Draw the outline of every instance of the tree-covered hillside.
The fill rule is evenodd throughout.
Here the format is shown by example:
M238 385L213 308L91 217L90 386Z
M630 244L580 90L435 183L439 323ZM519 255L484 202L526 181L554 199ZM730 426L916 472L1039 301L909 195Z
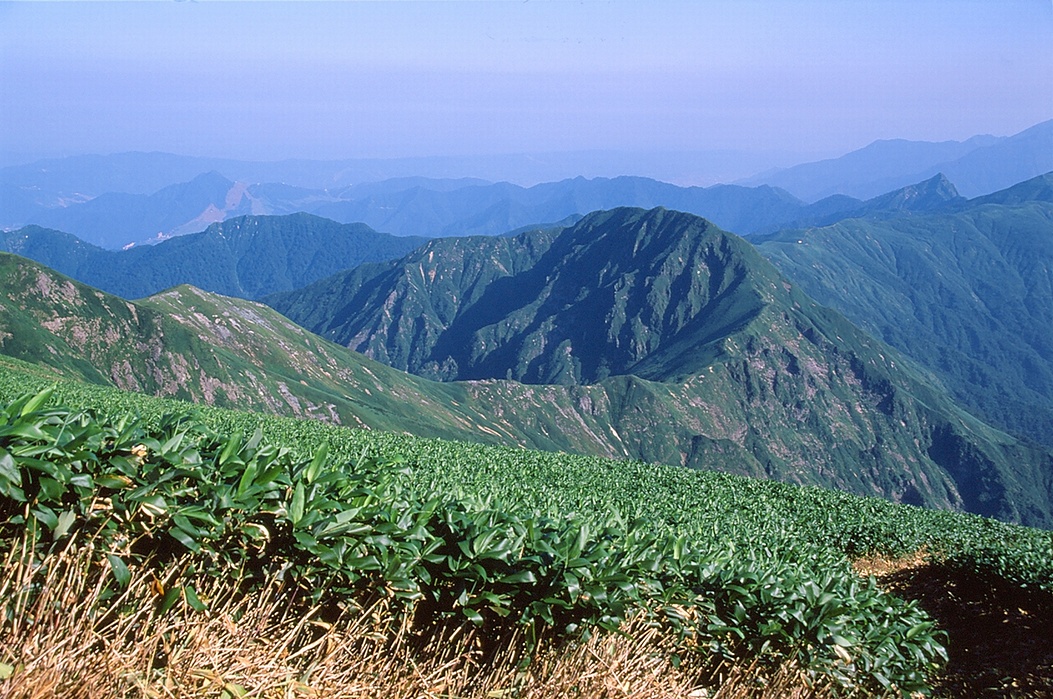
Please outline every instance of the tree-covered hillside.
M758 242L758 249L813 298L846 314L852 321L907 354L936 374L962 403L996 425L1053 446L1053 216L1052 175L1046 175L974 202L963 212L876 220L847 220L828 227L782 232Z
M421 238L397 237L379 233L362 224L340 224L303 213L284 216L243 216L212 225L200 233L186 235L151 246L137 247L122 251L108 251L88 244L68 234L33 226L0 234L0 249L30 258L92 286L127 299L141 298L180 284L190 284L212 292L251 299L270 293L295 289L336 272L364 263L399 258L425 241Z
M624 209L592 214L569 229L509 239L437 240L398 262L337 275L296 292L267 298L272 305L321 335L401 369L439 379L510 379L540 386L535 392L591 394L582 413L602 417L597 424L636 446L643 458L701 467L721 458L745 459L754 474L809 483L817 474L857 493L873 486L897 499L921 502L943 499L930 463L945 471L968 509L986 508L1005 496L980 493L996 481L1018 493L1039 518L1048 506L1050 454L1018 444L957 409L927 377L889 347L868 338L839 315L818 306L762 259L749 244L694 216L675 212ZM511 400L518 384L497 384Z

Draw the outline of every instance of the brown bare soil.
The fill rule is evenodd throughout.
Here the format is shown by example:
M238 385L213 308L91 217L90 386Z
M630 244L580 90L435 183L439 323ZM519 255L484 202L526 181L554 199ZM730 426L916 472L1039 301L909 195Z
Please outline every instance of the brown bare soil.
M948 635L949 665L934 686L935 696L951 698L984 698L1037 699L1053 696L1053 597L1036 591L1030 593L1008 587L998 588L975 580L926 559L923 551L913 556L896 560L870 559L856 562L856 570L876 576L883 587L903 598L916 600Z

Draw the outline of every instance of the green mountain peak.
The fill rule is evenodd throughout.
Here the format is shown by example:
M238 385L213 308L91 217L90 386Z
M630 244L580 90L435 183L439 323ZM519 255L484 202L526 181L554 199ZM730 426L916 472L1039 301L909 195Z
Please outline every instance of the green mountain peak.
M492 238L437 240L400 261L346 272L289 294L268 297L269 304L318 333L397 368L437 379L513 379L537 388L496 388L511 399L515 392L579 397L569 425L589 414L606 443L616 440L634 457L707 468L722 460L747 473L805 483L823 483L911 502L960 507L991 514L1008 505L998 516L1045 519L1049 506L1049 453L1024 447L957 408L926 373L896 351L864 334L839 314L819 306L763 259L750 244L695 216L664 210L619 209L591 214L573 226L540 238L529 234L495 243ZM1029 495L1018 489L1023 482L1041 485ZM534 430L578 430L559 423Z

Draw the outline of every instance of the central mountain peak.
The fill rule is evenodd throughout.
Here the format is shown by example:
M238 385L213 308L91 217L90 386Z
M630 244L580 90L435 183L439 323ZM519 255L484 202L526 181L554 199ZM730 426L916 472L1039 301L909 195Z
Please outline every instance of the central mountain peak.
M693 215L661 209L622 208L591 214L570 228L525 233L513 238L463 238L438 240L395 263L361 268L326 279L306 289L269 298L273 307L328 338L395 367L428 377L446 380L509 378L533 384L590 384L614 375L632 374L659 381L695 374L721 352L726 336L746 326L774 296L776 274L746 242Z

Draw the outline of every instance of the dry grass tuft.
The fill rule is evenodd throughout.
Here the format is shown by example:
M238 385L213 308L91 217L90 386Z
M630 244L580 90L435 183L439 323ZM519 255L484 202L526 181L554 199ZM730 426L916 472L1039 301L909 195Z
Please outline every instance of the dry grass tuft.
M917 568L926 564L930 554L926 548L921 548L914 552L900 557L892 557L877 553L873 553L854 560L851 565L857 574L864 577L872 576L880 579L888 575L902 571Z
M660 699L682 698L731 699L831 696L830 692L810 688L802 675L786 667L771 675L754 666L735 666L701 686L698 677L707 677L688 659L677 668L670 661L674 640L644 623L629 624L621 634L608 634L546 650L526 664L521 639L512 638L490 645L471 625L430 629L426 634L392 621L381 602L367 609L349 609L333 621L323 621L319 610L293 604L297 592L276 584L249 595L239 594L232 581L195 581L201 598L209 603L205 613L179 605L160 618L156 613L158 581L149 573L137 572L120 598L100 602L107 570L90 547L68 548L42 566L31 563L24 547L8 551L0 575L0 679L0 698L9 699L146 697L160 699L189 697L344 698L398 698L551 699L566 697Z

